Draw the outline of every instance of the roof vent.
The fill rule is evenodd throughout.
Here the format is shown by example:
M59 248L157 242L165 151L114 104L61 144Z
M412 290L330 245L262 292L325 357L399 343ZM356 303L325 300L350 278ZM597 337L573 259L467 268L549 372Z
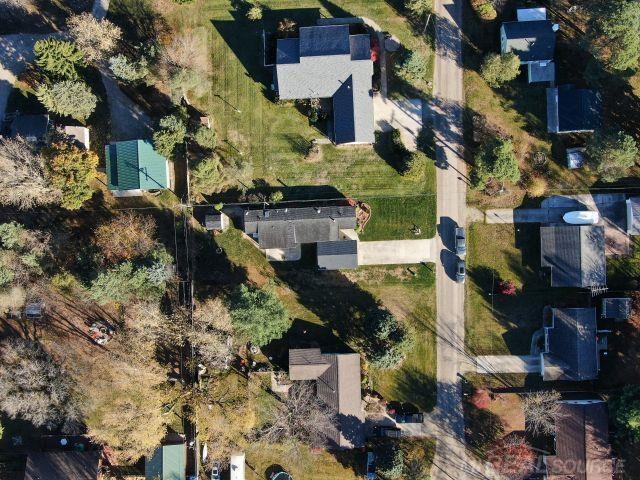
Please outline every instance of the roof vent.
M552 26L552 30L555 32L557 32L560 28L559 24L553 24Z
M267 218L269 218L270 214L270 212L269 211L265 211L264 213L264 217Z
M321 213L321 209L320 207L316 207L316 213L319 214Z
M288 208L284 208L284 212L287 213L288 212Z
M246 210L245 212L245 216L248 216L249 214L249 210Z

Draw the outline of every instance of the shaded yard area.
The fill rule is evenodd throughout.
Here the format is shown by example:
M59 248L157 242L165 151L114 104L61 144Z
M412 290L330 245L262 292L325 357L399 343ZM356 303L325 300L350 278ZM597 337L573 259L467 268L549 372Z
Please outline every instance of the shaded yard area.
M539 226L535 224L499 225L474 223L470 225L468 236L468 269L466 311L466 347L471 355L496 354L510 354L521 355L529 353L531 336L534 331L542 327L542 310L545 305L559 306L586 306L590 298L588 294L566 289L551 289L539 275ZM499 281L513 281L516 286L516 295L510 296L497 294Z
M274 342L265 349L280 368L287 369L288 348L319 347L329 352L343 352L356 351L367 334L367 326L364 322L365 315L373 309L386 308L411 329L414 342L410 353L400 369L385 371L371 370L372 388L382 394L386 399L413 403L424 411L429 411L435 403L435 380L436 366L434 325L435 317L435 300L434 275L432 266L399 266L367 267L345 272L320 271L310 262L303 260L296 262L269 263L261 252L243 238L238 230L232 229L213 238L203 234L199 239L200 244L196 275L198 288L203 292L216 288L228 291L241 281L251 281L261 285L272 284L289 311L293 322L291 328L282 340ZM211 255L218 247L222 250L216 255Z
M65 28L66 19L71 15L91 10L93 0L21 0L17 2L0 2L0 17L2 21L0 25L0 35L19 33L46 33ZM21 6L12 7L14 3Z

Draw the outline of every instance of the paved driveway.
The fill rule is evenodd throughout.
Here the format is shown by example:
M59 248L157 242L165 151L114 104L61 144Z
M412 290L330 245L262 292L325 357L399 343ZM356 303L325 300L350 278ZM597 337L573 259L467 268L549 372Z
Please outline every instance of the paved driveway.
M539 355L527 355L523 356L509 355L488 355L486 356L478 356L474 358L475 362L476 372L482 374L505 373L539 373L541 368Z
M422 127L422 110L423 108L421 99L390 99L380 94L376 94L373 101L374 109L374 120L376 130L383 131L390 131L395 128L400 131L401 138L405 147L411 151L417 150L417 142L418 136Z
M427 239L423 240L403 240L359 242L358 247L358 265L415 264L425 262L435 262L436 258L436 243L435 239Z

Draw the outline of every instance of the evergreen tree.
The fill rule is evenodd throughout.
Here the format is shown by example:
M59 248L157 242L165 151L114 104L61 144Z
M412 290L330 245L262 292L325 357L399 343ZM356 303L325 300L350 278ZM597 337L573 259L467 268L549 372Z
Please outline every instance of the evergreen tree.
M34 46L35 60L37 65L46 73L56 80L77 80L78 76L77 67L83 64L83 54L74 43L52 38L38 40Z

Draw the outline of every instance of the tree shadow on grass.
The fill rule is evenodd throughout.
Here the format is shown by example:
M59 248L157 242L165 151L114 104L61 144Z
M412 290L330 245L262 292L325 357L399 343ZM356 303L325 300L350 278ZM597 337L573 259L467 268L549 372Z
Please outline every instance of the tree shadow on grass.
M389 372L393 376L394 388L398 395L398 398L388 400L396 400L416 407L419 412L428 412L432 411L436 404L436 396L437 380L432 376L426 375L413 366L402 366L397 371ZM405 411L411 411L405 405Z

